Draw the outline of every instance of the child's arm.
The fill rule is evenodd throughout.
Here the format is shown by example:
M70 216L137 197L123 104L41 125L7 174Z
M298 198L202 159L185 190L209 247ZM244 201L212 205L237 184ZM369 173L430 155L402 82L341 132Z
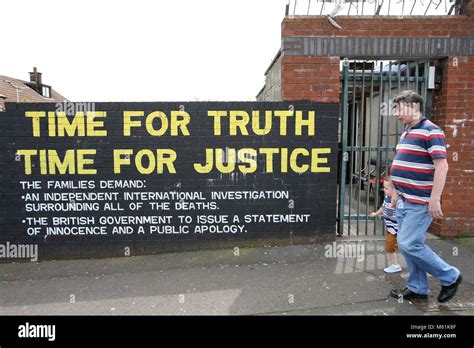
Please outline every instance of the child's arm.
M378 216L383 214L383 208L382 206L379 210L370 214L370 217L373 217Z

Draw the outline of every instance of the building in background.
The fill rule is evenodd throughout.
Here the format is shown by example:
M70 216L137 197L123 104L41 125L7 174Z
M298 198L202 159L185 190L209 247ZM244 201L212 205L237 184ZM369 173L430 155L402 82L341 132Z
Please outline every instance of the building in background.
M434 221L430 232L445 237L474 236L474 159L474 126L474 0L428 2L420 3L402 0L375 1L330 1L292 0L287 6L281 29L281 47L265 73L266 82L255 98L259 101L308 101L324 103L336 103L340 104L339 135L339 191L338 234L343 235L375 235L384 233L381 223L367 216L379 206L379 191L382 186L383 176L388 174L391 160L403 126L390 116L390 103L394 95L405 89L414 89L424 97L423 113L445 131L448 151L449 172L442 199L444 219Z
M6 76L0 75L0 111L5 111L5 102L28 103L41 103L62 102L69 101L49 85L44 84L42 80L42 73L38 72L35 66L30 74L30 81L26 81Z

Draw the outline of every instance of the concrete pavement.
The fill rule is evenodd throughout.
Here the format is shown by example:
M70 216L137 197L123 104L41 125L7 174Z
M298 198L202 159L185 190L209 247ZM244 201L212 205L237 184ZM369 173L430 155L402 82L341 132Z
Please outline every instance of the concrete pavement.
M392 286L405 286L406 266L402 256L398 256L404 272L388 276L382 271L389 263L384 248L384 239L344 239L338 237L336 244L304 245L216 250L106 259L53 261L0 264L0 315L202 315L245 315L249 314L282 315L474 315L474 239L444 241L430 237L428 244L450 263L462 270L464 279L457 296L442 306L435 301L440 288L435 279L431 279L432 294L429 301L400 303L388 295ZM364 254L335 254L334 245L340 252L355 247Z

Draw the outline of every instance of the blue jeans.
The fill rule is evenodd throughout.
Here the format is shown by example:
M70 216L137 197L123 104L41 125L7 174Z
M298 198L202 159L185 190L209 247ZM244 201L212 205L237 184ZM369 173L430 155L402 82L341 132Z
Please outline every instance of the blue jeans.
M440 281L441 285L445 286L453 284L457 279L460 273L458 269L448 264L437 255L430 247L425 244L425 235L432 221L432 218L428 211L428 205L412 203L400 198L397 203L397 207L396 211L398 226L398 231L397 240L399 249L407 263L409 275L407 287L414 293L426 295L429 293L429 288L427 274L428 272Z

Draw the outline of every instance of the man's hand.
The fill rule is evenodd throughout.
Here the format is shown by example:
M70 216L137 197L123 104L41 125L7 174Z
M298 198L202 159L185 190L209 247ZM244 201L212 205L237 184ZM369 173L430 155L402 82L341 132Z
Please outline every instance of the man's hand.
M430 198L428 210L431 215L433 219L442 218L443 216L440 200L435 198Z

